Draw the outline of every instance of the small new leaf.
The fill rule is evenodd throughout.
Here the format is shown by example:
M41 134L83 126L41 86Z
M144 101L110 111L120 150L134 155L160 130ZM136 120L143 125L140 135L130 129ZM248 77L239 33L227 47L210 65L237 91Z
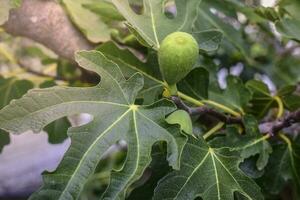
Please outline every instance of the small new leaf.
M179 124L181 128L181 130L190 135L193 135L193 128L192 121L190 116L186 111L182 110L177 110L167 117L166 120L169 124Z

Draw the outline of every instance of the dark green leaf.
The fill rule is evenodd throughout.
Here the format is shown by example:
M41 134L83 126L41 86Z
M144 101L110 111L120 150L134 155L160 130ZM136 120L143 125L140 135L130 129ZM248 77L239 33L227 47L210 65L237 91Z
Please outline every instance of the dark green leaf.
M190 138L184 149L182 157L180 170L172 172L160 181L155 191L154 199L159 200L163 199L190 200L200 197L204 200L234 200L234 192L238 192L249 199L254 199L256 200L263 199L263 197L258 186L239 169L239 164L241 160L236 152L228 151L230 150L225 148L215 149L210 147L202 140L198 140Z
M184 92L193 97L197 99L202 99L200 100L207 99L208 99L209 76L209 74L207 70L201 67L197 68L196 68L189 73L183 80L179 82L178 86L179 90Z
M274 145L273 148L274 152L270 155L270 161L267 166L265 171L265 175L261 178L260 182L264 189L265 189L271 194L279 194L288 183L292 180L292 185L295 190L299 193L300 189L300 146L296 143L289 139L283 143Z
M33 88L33 83L27 80L19 80L15 78L11 78L5 79L0 77L0 95L1 93L0 100L0 109L7 105L11 100L21 98L28 90Z
M19 80L15 78L9 78L7 79L0 77L0 95L1 93L0 100L0 109L1 109L7 105L8 105L8 103L14 99L17 99L23 96L28 90L33 88L33 84L29 81L25 80ZM8 133L0 129L0 152L5 145L9 144L10 140L9 135Z
M4 146L10 143L10 138L8 133L4 131L3 132L0 128L0 153L1 153Z
M256 166L258 170L263 170L265 166L266 166L268 162L269 156L272 152L272 148L267 139L268 137L261 134L258 128L258 124L254 117L250 116L245 116L243 121L245 126L245 135L239 134L236 128L231 127L227 129L225 137L221 137L217 138L213 141L213 144L218 147L228 147L234 151L239 151L243 159L246 159L252 156L259 154L259 156L256 162Z
M244 113L244 109L245 107L251 99L251 95L250 91L249 91L238 77L231 76L227 76L227 87L224 91L218 89L212 90L209 91L209 99L211 99L217 102L227 106L237 111Z
M275 101L268 88L267 85L260 81L255 80L251 80L246 83L246 87L250 90L252 94L251 105L249 112L254 115L260 118L264 117L265 115L273 105Z

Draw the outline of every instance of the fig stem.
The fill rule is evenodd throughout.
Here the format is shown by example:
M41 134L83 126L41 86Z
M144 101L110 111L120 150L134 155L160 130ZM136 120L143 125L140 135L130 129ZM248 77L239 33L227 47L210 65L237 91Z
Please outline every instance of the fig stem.
M204 106L206 104L210 105L216 108L218 108L228 113L234 115L232 116L240 117L241 115L241 114L223 105L216 102L210 100L206 100L200 101L193 98L181 92L178 92L178 96L187 101L197 106Z
M176 84L172 85L168 85L168 89L170 93L172 96L177 95L178 95L178 90Z
M222 128L225 124L224 122L219 122L219 123L207 132L204 134L203 135L204 140L208 140L206 139L208 138Z

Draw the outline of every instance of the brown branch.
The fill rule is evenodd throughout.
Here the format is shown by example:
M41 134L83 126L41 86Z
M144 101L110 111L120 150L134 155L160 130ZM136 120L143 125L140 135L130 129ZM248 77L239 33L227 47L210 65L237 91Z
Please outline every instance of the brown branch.
M279 119L273 123L273 125L270 129L269 135L270 133L273 137L275 135L282 130L282 129L287 128L291 126L296 123L299 123L300 121L300 109L299 109L294 112L289 113L288 115L280 119Z
M62 7L56 1L52 0L23 0L20 8L14 9L10 11L9 19L4 26L4 29L9 33L15 36L21 36L29 38L44 45L53 51L59 56L68 60L74 63L74 53L79 50L83 50L92 49L92 45L72 23L69 19Z
M196 115L208 115L213 117L227 124L238 124L243 125L243 120L239 117L234 117L226 115L206 106L196 107L193 108L188 106L177 96L171 96L171 100L175 103L178 108L184 110L190 114L191 116ZM267 133L273 136L275 135L283 129L291 126L296 123L300 123L300 109L299 109L294 112L289 113L288 115L284 117L273 122L271 122L260 124L260 131L263 133Z

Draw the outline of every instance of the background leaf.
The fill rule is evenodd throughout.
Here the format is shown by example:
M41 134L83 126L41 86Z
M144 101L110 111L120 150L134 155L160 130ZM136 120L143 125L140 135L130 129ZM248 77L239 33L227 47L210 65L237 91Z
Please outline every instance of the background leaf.
M78 27L86 36L90 41L95 43L108 41L110 38L110 31L108 26L102 21L100 17L83 6L85 4L89 3L93 3L96 1L90 0L62 0L62 1L68 12L70 16L73 21Z

